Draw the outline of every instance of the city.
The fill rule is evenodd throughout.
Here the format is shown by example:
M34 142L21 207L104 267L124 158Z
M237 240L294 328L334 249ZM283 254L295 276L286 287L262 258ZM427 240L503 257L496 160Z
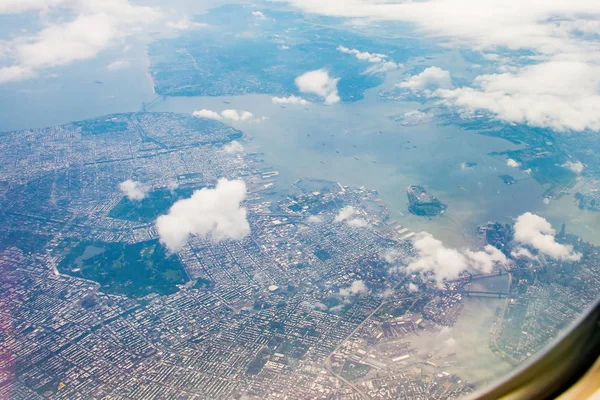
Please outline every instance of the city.
M598 249L562 232L558 239L572 243L583 256L581 264L515 258L516 266L480 276L465 273L441 287L418 273L402 273L398 266L408 264L417 255L412 243L415 233L391 220L385 205L371 189L306 178L296 181L291 188L278 188L277 172L265 165L259 153L244 153L229 145L242 137L242 133L218 122L170 113L119 114L48 129L6 133L0 146L3 153L0 181L3 232L0 251L2 328L0 397L17 399L138 398L148 399L271 398L303 399L310 398L455 398L473 391L474 385L454 373L455 356L449 331L461 313L466 296L503 297L504 310L499 311L496 332L490 335L490 347L499 357L517 363L538 350L592 301L600 286ZM193 234L175 255L163 249L153 220L195 189L213 186L221 177L243 180L249 189L245 205L251 234L240 240L214 240ZM481 241L510 251L510 226L495 224L480 228ZM129 200L118 186L128 178L144 183L147 192L143 200ZM412 342L421 335L432 335L447 343L448 351L434 352ZM498 278L512 281L502 290L482 289L478 283ZM554 277L567 266L573 268L568 279ZM534 320L527 316L541 313L546 317ZM133 279L126 270L139 267ZM141 263L148 252L151 264ZM102 259L102 270L94 266Z

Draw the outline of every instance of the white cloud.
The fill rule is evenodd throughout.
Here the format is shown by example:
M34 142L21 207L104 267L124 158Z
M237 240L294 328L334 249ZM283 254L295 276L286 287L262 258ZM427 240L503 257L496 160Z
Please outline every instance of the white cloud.
M45 68L58 66L92 58L108 47L122 43L126 38L143 30L161 19L161 13L157 8L134 5L125 0L72 0L66 1L38 0L20 1L10 0L0 3L0 14L7 13L40 10L50 10L57 8L72 10L75 16L70 20L66 20L62 17L55 20L49 20L50 13L43 13L45 25L38 33L20 35L7 42L8 53L13 60L13 65L0 70L1 82L24 79L35 75L35 72Z
M514 258L520 258L537 259L537 257L531 253L532 252L527 249L522 247L519 247L511 251L511 256Z
M337 313L342 311L344 307L344 304L339 304L330 308L329 309L330 313L331 312Z
M0 84L10 82L14 82L23 80L31 78L35 76L35 74L33 70L29 68L16 65L14 66L4 67L0 67Z
M253 113L252 113L248 111L243 111L239 112L233 109L228 109L221 112L221 116L224 118L233 120L234 121L244 121L251 120L253 117Z
M448 88L452 87L452 83L449 71L433 66L428 68L427 68L419 74L413 76L406 81L399 84L399 87L410 89L414 91L429 90L440 88Z
M452 335L452 328L445 326L440 330L440 331L437 336L436 341L440 342L440 341L447 347L452 347L456 346L457 342L456 341Z
M194 111L193 112L192 114L194 117L211 119L218 120L222 120L222 118L220 114L214 111L205 109L203 109Z
M572 161L568 161L564 164L560 166L570 169L572 171L578 175L582 173L584 169L584 165L579 161L574 162Z
M182 248L190 235L196 235L209 238L215 241L219 241L229 239L240 240L250 233L250 227L246 217L247 211L240 203L246 198L246 184L241 180L228 180L224 178L219 180L215 188L211 189L205 188L195 191L190 198L177 201L171 208L168 214L160 216L156 221L156 226L161 242L171 251L175 252Z
M179 30L189 30L206 28L209 26L208 24L196 22L192 20L187 16L185 16L180 19L176 21L171 21L167 23L167 26L172 29Z
M352 206L344 206L338 213L335 217L334 220L336 222L341 222L348 219L354 215L356 211L354 207Z
M310 103L306 100L300 97L293 95L292 95L288 97L272 97L272 103L277 104L288 104L295 105L295 104L302 105L306 105Z
M518 168L522 165L520 163L513 159L509 158L508 160L507 158L507 166L514 168Z
M259 19L266 19L266 16L260 11L253 11L252 14L253 17Z
M529 4L525 9L521 0L442 0L395 2L372 0L330 0L325 3L319 0L287 0L287 2L312 13L357 18L369 18L375 20L395 20L413 22L425 33L440 39L445 39L480 50L489 49L493 51L503 47L514 50L527 49L546 54L581 52L594 46L581 42L581 37L575 34L579 31L598 32L597 21L600 17L600 7L595 0L563 0L539 1Z
M398 259L403 253L396 249L388 249L383 253L382 257L386 262L391 264L397 261Z
M457 342L454 338L451 337L444 340L444 343L446 347L452 347L456 346Z
M239 111L233 109L229 109L223 110L220 114L214 111L206 109L200 109L202 110L193 111L192 114L195 117L212 119L222 121L223 119L227 119L233 121L240 122L238 121L256 122L256 123L264 121L267 118L263 117L254 117L254 113L245 110Z
M368 226L368 222L364 219L360 218L352 218L357 210L352 206L344 206L338 213L334 218L334 222L341 222L346 221L347 225L351 227L364 227Z
M241 153L245 150L244 149L243 145L237 141L233 141L223 146L223 150L227 153L232 154L236 154Z
M365 70L365 73L369 74L378 73L382 73L390 71L395 70L401 67L401 65L391 61L385 61L371 66Z
M409 126L423 124L431 122L433 120L433 116L431 113L427 113L417 110L407 111L402 117L401 120L401 124Z
M0 14L15 14L32 11L41 10L47 10L52 8L57 7L67 2L67 0L3 0L0 4Z
M375 0L331 0L324 3L319 0L283 0L312 13L376 20L398 20L414 23L420 31L443 42L480 51L496 52L500 49L506 49L502 57L487 53L486 58L499 64L505 74L481 75L475 82L476 88L461 88L436 94L446 97L447 102L469 110L486 110L503 120L561 130L600 130L599 93L600 69L600 44L597 36L600 31L600 3L596 0L556 0L528 2L523 8L523 0L441 0L392 2ZM518 67L523 60L540 64ZM532 54L525 57L520 49Z
M410 293L414 293L419 291L419 287L415 284L411 282L412 283L409 283L407 288Z
M550 61L521 68L516 72L509 72L501 74L481 75L475 79L475 88L466 87L449 90L438 90L435 94L444 99L446 104L455 106L467 112L482 111L490 112L499 119L510 122L528 124L532 126L551 128L558 131L571 130L580 131L588 129L600 131L600 66L578 61Z
M466 250L463 252L470 260L471 265L478 271L485 273L491 273L496 265L506 266L510 263L507 258L500 250L495 247L490 245L486 245L483 251L474 252L470 250Z
M168 182L167 187L170 191L172 191L176 190L179 186L179 184L177 180L172 180Z
M372 53L366 52L362 52L356 49L350 49L343 46L339 45L336 50L343 53L355 55L356 58L360 60L365 60L372 63L380 63L389 56L385 54Z
M555 239L555 231L547 220L537 215L528 212L518 217L514 226L514 240L522 244L530 246L541 253L553 258L561 260L577 261L581 259L582 254L574 252L572 246L558 243Z
M354 218L347 221L348 226L355 227L364 227L368 226L368 222L366 220L359 218Z
M362 52L356 49L351 49L341 45L340 44L337 48L338 51L342 53L354 55L357 59L367 61L376 65L368 67L365 73L372 73L385 72L397 69L399 65L392 61L387 60L388 55L378 53Z
M295 79L295 83L300 92L315 94L324 98L327 105L334 104L340 101L337 88L337 85L339 78L330 77L328 71L324 69L315 70L307 72L299 76Z
M441 241L436 239L431 234L424 232L420 232L416 237L413 243L416 255L405 269L405 273L412 273L419 272L426 278L432 279L437 283L438 287L443 287L444 280L450 280L457 279L461 272L469 270L487 273L491 272L495 265L508 265L509 262L501 252L492 246L486 246L484 251L474 252L470 250L461 251L445 247Z
M125 194L128 199L133 200L141 200L145 198L147 194L150 190L149 186L137 181L129 180L120 183L119 186L120 190Z
M109 71L115 71L125 69L129 67L130 66L130 62L126 60L116 60L108 65L106 68Z
M312 215L307 218L307 222L312 223L321 223L323 221L321 217L320 216Z
M443 243L435 238L429 233L420 232L414 241L413 245L417 253L417 257L412 260L405 270L407 273L420 272L433 279L437 282L439 286L442 286L444 280L457 279L460 273L468 268L468 261L465 256L455 249L451 249L444 247Z
M360 280L356 280L352 282L352 283L349 287L345 288L341 288L339 291L339 295L343 297L348 297L355 294L364 294L368 291L364 283L364 281Z

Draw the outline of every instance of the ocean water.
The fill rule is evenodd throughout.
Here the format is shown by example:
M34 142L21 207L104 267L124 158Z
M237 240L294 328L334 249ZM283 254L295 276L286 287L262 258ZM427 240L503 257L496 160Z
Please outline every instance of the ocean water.
M544 188L523 172L507 166L504 159L488 156L489 152L515 149L515 145L505 140L483 136L471 131L464 131L454 126L442 126L440 120L416 126L404 126L390 118L424 106L410 102L382 102L377 99L381 88L368 90L364 99L355 103L327 106L320 104L286 106L285 108L272 104L270 96L256 95L203 98L169 98L156 104L152 111L172 111L189 113L203 108L219 111L229 108L252 111L256 117L267 117L263 122L239 122L231 124L244 131L247 151L263 152L265 162L279 171L278 189L283 190L297 179L303 177L312 177L337 181L343 185L364 186L378 191L388 207L393 219L414 231L428 231L453 246L472 245L476 237L476 227L489 221L499 220L509 222L524 212L534 210L542 203ZM445 215L429 219L408 214L406 188L414 184L423 185L449 206ZM505 185L498 176L509 173L519 181L513 185ZM398 77L390 76L386 84L393 84ZM477 163L472 168L466 168L465 163Z
M389 73L384 85L368 90L362 101L327 106L320 104L280 106L273 104L269 95L255 95L212 97L179 97L160 99L148 110L189 113L204 108L219 111L230 108L252 111L257 117L267 117L263 122L231 122L233 126L244 131L247 151L263 152L265 161L279 171L278 190L284 190L298 178L313 177L337 181L344 185L358 185L377 190L388 207L392 218L413 231L429 231L451 246L473 245L477 225L496 220L508 222L528 210L547 217L556 225L566 222L569 230L594 243L600 243L600 234L597 230L600 215L579 210L569 196L547 205L542 202L545 188L522 171L506 166L505 159L489 156L489 152L515 149L515 145L502 139L483 136L474 131L464 131L454 126L442 126L443 120L434 118L431 122L415 126L405 126L392 119L409 111L435 106L434 102L423 104L413 102L382 102L377 94L402 80L401 72ZM148 64L144 40L127 50L115 50L96 59L68 67L57 76L0 86L0 131L50 126L117 112L139 111L143 102L149 102L156 98L147 71ZM406 188L414 184L423 185L450 207L444 215L430 219L408 214ZM105 66L116 60L127 60L130 66L119 71L108 71ZM513 185L505 185L500 178L502 174L512 175L519 181ZM465 163L476 163L474 167L466 168Z

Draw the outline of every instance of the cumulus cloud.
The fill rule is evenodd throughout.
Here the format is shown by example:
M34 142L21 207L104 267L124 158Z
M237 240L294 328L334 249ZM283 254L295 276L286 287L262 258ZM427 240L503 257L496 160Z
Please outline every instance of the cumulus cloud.
M598 85L600 78L600 47L598 43L600 8L596 0L569 0L535 1L524 8L522 0L441 0L392 2L373 0L331 0L323 7L323 2L315 0L284 0L312 13L376 20L398 20L414 23L420 31L439 40L478 51L496 51L507 48L511 52L501 57L488 54L487 58L502 67L511 64L504 74L481 75L475 82L475 88L463 88L435 93L446 98L447 102L468 110L485 110L503 120L561 130L600 130L600 103ZM524 59L538 63L533 65L517 66ZM532 55L524 58L522 50Z
M167 26L172 29L179 30L190 30L206 28L209 26L208 24L196 22L192 20L187 16L185 16L180 19L176 21L171 21L167 23Z
M125 194L128 199L133 200L140 200L144 199L150 190L149 186L137 181L129 180L120 183L119 186L120 190Z
M337 313L342 311L344 308L345 304L339 304L337 305L332 307L328 309L331 312Z
M383 253L382 257L386 262L391 264L397 261L398 259L403 253L396 249L388 249Z
M306 105L310 103L306 100L300 97L293 95L292 95L288 97L272 97L272 103L277 104Z
M600 130L600 66L578 61L562 61L554 60L520 68L518 71L478 76L474 82L475 88L467 87L436 91L436 95L444 99L446 104L457 107L466 112L485 111L504 121L527 124L533 126L549 128L559 131L571 130L578 131L587 130Z
M510 263L507 258L500 250L495 247L490 245L486 245L483 251L474 252L470 250L465 250L464 253L467 258L469 258L471 265L478 271L485 273L491 273L496 265L506 266Z
M243 121L252 120L254 116L251 112L247 111L243 111L239 112L233 109L228 109L221 112L221 116L224 118L229 119L235 121Z
M347 221L348 226L355 227L364 227L368 226L368 222L366 220L359 218L354 218Z
M572 161L567 161L566 163L562 165L562 167L570 169L570 170L578 175L582 173L584 169L584 165L579 161L574 162Z
M433 116L431 113L427 113L417 110L413 110L405 113L400 119L402 125L410 126L428 123L433 120Z
M50 9L59 6L64 5L68 0L3 0L0 4L0 14L16 14L25 12Z
M397 20L415 23L421 31L437 38L449 40L480 50L489 49L493 51L503 47L514 50L525 49L531 50L544 54L556 54L562 52L582 52L594 48L592 44L581 43L580 31L597 32L597 21L600 16L600 10L595 0L584 0L576 2L569 0L540 1L523 8L521 0L432 0L424 2L393 2L374 0L331 0L326 3L316 0L285 0L288 2L311 13L357 18L367 18L373 20Z
M507 166L514 168L519 168L521 164L515 160L510 158L507 161Z
M401 67L401 65L391 61L385 61L380 63L373 65L369 67L365 70L365 73L370 74L378 73L382 73L390 71L395 70Z
M419 291L419 287L415 284L411 282L412 283L409 283L407 288L410 293L414 293Z
M532 252L527 249L522 247L514 248L511 252L511 257L516 258L520 258L537 259L537 257L531 253Z
M266 16L260 11L253 11L252 14L253 17L257 19L266 19Z
M365 60L372 63L379 63L383 61L383 60L387 58L386 54L371 53L367 52L362 52L356 49L350 49L341 45L337 47L338 51L343 53L355 55L356 58L360 60Z
M0 67L0 84L10 82L18 81L27 79L31 78L35 76L35 72L31 69L27 67L23 67L16 65L18 66Z
M126 60L117 60L107 65L106 69L109 71L115 71L125 69L129 67L130 66L130 62Z
M337 47L337 51L342 53L354 55L358 60L363 60L376 65L370 66L365 72L370 73L385 72L397 69L399 65L392 61L387 60L388 56L389 55L377 53L363 52L356 49L351 49L341 45Z
M212 119L221 121L225 119L226 120L234 121L261 122L265 120L265 117L255 117L253 113L248 111L238 111L233 109L229 109L223 110L220 114L215 111L206 109L202 109L191 112L194 117Z
M486 246L483 251L474 252L470 250L466 250L462 251L455 249L445 247L442 241L435 239L431 234L424 232L417 234L413 242L413 246L416 252L416 256L411 261L404 271L407 273L421 273L425 278L432 279L437 283L438 287L443 287L444 281L457 279L462 271L471 271L488 273L492 271L493 267L498 265L505 266L510 263L507 259L499 250L492 246Z
M161 242L172 252L181 250L190 235L195 235L209 238L214 241L219 241L229 239L240 240L250 233L250 227L246 217L247 211L241 204L246 195L246 184L241 180L228 180L224 178L219 180L215 188L211 189L205 188L195 191L190 198L179 200L170 208L168 214L160 216L156 221L156 227Z
M336 222L341 222L348 219L354 215L356 211L356 209L352 206L344 206L338 213L335 217L334 220Z
M210 119L219 120L219 121L223 119L220 114L214 111L206 109L203 109L199 110L193 111L192 115L195 117L201 118L205 118Z
M312 223L321 223L323 221L321 217L320 216L312 215L307 218L307 222Z
M530 246L543 254L555 259L571 261L577 261L581 259L582 255L573 251L573 246L557 243L555 237L555 231L547 220L535 214L528 212L518 217L514 226L514 240L522 244Z
M357 210L352 206L344 206L338 213L334 218L334 222L341 222L346 221L347 225L351 227L364 227L368 226L368 222L364 219L360 218L352 218Z
M92 58L108 47L122 43L125 39L158 22L162 16L157 8L130 4L127 0L72 0L68 1L48 0L23 1L9 0L0 3L0 14L15 13L38 10L50 11L56 8L71 10L75 16L69 20L63 17L53 20L50 13L45 13L44 27L38 32L33 34L25 33L6 42L7 53L13 60L14 64L0 69L0 82L17 81L35 76L37 71L50 67L54 67Z
M450 88L452 85L451 77L449 72L437 67L433 66L428 68L427 68L419 74L413 76L406 81L399 84L398 86L402 88L407 88L413 91L430 90L441 88Z
M301 93L315 94L325 99L325 104L329 105L334 104L340 101L337 88L337 83L339 82L339 78L330 77L328 71L324 69L315 70L307 72L299 76L295 79L295 83Z
M360 280L355 280L349 287L345 288L341 288L339 291L339 295L343 297L348 297L352 295L359 294L364 294L368 291L364 283L364 281Z
M237 141L233 141L223 146L223 150L227 153L232 154L236 154L241 153L245 150L244 149L243 145Z

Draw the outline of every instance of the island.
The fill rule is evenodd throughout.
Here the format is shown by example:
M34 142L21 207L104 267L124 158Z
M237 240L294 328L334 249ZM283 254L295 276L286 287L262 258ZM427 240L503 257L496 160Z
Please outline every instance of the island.
M500 175L499 177L501 178L506 185L511 185L516 183L517 181L513 176L509 175Z
M447 209L447 205L443 203L438 199L432 195L422 186L413 185L408 188L407 192L409 203L409 211L415 215L424 216L435 216L443 213Z
M579 209L583 210L587 210L596 212L600 212L600 196L598 192L594 190L594 191L579 192L575 193L574 197L578 204Z

